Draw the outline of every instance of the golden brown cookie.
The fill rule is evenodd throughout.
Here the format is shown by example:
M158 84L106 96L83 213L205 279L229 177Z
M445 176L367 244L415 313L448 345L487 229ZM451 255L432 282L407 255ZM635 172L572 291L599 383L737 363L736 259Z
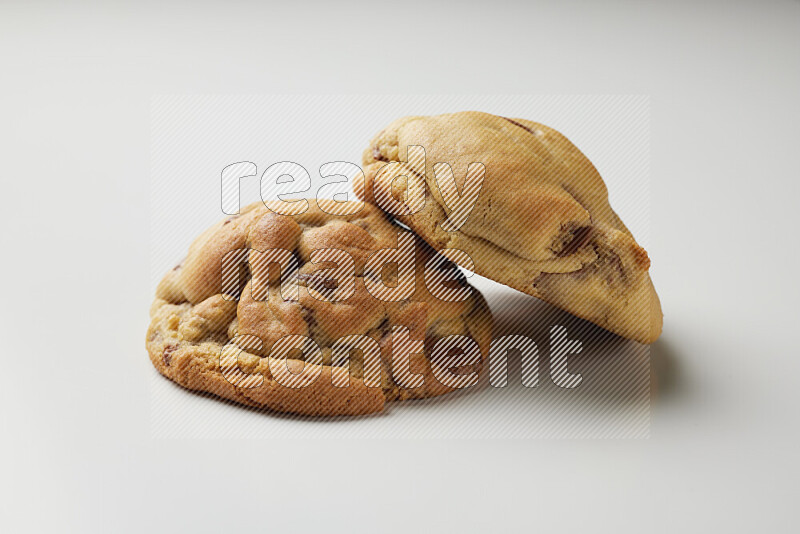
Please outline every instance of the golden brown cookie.
M659 337L663 323L660 303L648 273L650 259L609 205L607 188L595 167L568 139L548 126L521 119L510 119L479 112L466 112L429 117L405 117L392 123L373 139L363 155L366 184L355 183L357 195L388 210L438 250L452 248L464 250L474 262L475 272L541 299L627 338L650 344ZM464 191L468 169L473 177L480 176L480 166L469 167L474 162L482 163L485 171L474 207L464 222L454 200ZM424 147L424 165L418 156L408 160L408 146ZM415 186L427 190L424 206L413 203ZM446 180L447 168L435 164L447 162L455 179ZM404 198L408 205L406 212L394 210Z
M454 390L481 373L489 348L492 319L483 297L462 278L437 284L436 274L452 273L428 245L389 221L381 211L367 204L355 214L340 215L343 203L309 201L309 211L294 216L278 215L259 202L243 209L241 214L219 222L196 239L183 263L165 275L158 287L146 343L152 363L161 374L183 386L251 406L307 415L356 415L381 411L387 401L431 397ZM458 350L441 360L431 358L436 342L458 335L472 340L475 359L456 366ZM413 252L413 262L376 271L368 268L377 250L398 248L402 239ZM413 284L404 286L407 296L396 294L402 268L408 268ZM408 345L410 354L404 368L399 368L395 353ZM281 275L273 262L285 252L286 270ZM346 276L339 270L351 264L355 276ZM458 300L450 297L459 290Z

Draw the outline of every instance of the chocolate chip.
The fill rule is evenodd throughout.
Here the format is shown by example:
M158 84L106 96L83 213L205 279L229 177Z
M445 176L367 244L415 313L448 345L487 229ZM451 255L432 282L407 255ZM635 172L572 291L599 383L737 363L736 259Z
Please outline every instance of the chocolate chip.
M170 344L165 347L162 355L162 359L165 366L169 367L171 362L172 357L172 353L178 349L177 345Z
M374 160L388 162L389 160L382 154L379 146L374 146L372 152Z
M325 332L320 326L312 309L301 305L300 313L308 328L308 336L310 337L319 344L326 345L331 341Z
M562 249L557 255L559 258L573 254L589 242L592 234L592 226L585 226L573 229L570 233L571 235L570 240L564 245Z
M313 285L315 289L319 289L320 287L324 289L338 289L338 280L330 278L325 278L318 276L314 274L298 274L297 277L300 280L305 281L307 286L309 285L309 281Z

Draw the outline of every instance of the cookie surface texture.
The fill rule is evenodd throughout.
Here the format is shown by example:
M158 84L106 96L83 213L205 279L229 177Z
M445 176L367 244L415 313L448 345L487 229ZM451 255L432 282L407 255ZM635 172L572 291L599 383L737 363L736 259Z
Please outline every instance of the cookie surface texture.
M208 393L249 406L312 416L358 415L382 411L387 402L436 396L462 387L459 377L475 377L484 370L491 337L492 319L483 297L461 277L437 287L465 292L457 300L436 298L425 283L424 268L445 269L431 246L393 223L378 209L366 203L356 214L331 215L355 209L341 202L309 200L309 209L300 215L279 215L260 202L242 209L241 214L217 223L194 241L184 262L165 275L157 288L145 344L154 367L164 376L189 389ZM398 248L401 234L414 250L412 290L405 299L384 298L378 289L399 284L400 267L375 272L364 269L377 250ZM457 367L451 359L432 360L433 348L441 339L463 335L471 340L474 358ZM405 340L423 350L409 353L405 367L398 369L393 360L392 346ZM344 276L337 269L349 263L355 276ZM274 269L278 260L286 262L286 273ZM228 261L244 258L235 270ZM406 338L398 337L394 330L405 330Z
M450 247L467 252L477 273L548 302L626 338L649 344L660 336L663 319L659 300L649 275L650 258L609 205L607 188L595 167L564 135L544 125L523 119L510 119L476 111L428 117L405 117L390 124L373 139L362 155L366 180L356 184L356 193L368 202L381 206L439 250ZM486 170L474 207L456 232L442 228L450 215L457 220L453 198L463 192L470 163L481 162ZM410 206L405 212L392 209L392 199L399 201L413 197L410 184L424 182L426 200L420 209ZM408 159L409 146L424 147L424 165L419 158ZM443 169L435 164L443 162L449 164L454 179L447 181ZM409 181L407 175L422 177L418 182Z

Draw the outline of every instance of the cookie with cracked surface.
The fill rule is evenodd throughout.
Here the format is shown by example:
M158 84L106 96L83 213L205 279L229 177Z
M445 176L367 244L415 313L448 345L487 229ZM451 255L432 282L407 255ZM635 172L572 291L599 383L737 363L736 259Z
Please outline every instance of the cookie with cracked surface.
M470 290L464 300L452 302L435 298L425 283L423 268L437 253L420 238L408 238L414 248L414 288L409 297L395 302L373 297L378 277L389 286L398 283L399 269L366 270L370 256L380 249L398 248L400 227L389 221L381 211L367 204L355 214L339 215L343 203L310 200L308 212L292 216L278 215L260 203L245 207L240 214L220 222L195 239L184 262L165 275L157 289L146 344L152 363L161 374L187 388L209 393L246 405L299 414L321 416L366 414L383 410L386 402L436 396L456 389L457 384L439 379L448 370L456 376L478 376L488 353L493 320L482 296L462 278L447 282L445 287ZM459 367L431 358L436 342L451 335L465 335L474 341L481 355ZM416 340L422 351L411 353L405 371L393 368L392 343L395 338L391 328L406 328L410 341ZM286 251L293 258L284 265L297 269L291 273L270 269L263 253L270 250ZM302 350L283 350L292 335L315 342ZM353 276L342 276L334 270L350 260L329 250L345 251L352 260ZM236 250L244 250L238 271L222 271L225 258L237 257ZM347 336L359 336L362 344L354 350L343 350L339 342ZM234 272L238 278L232 286L223 282L223 272ZM284 280L294 280L295 285L284 285Z
M657 339L662 330L662 314L659 299L649 276L650 258L609 205L607 188L595 167L564 135L544 125L523 119L511 119L478 112L463 112L429 117L406 117L395 121L375 137L362 156L367 181L362 185L356 182L356 192L363 200L384 206L436 249L453 248L463 250L472 258L477 273L544 300L626 338L649 344ZM470 215L456 231L448 231L442 226L454 212L444 201L462 194L469 166L474 162L483 163L485 170L482 186ZM409 198L410 184L419 184L428 195L423 206L398 213L391 204ZM439 162L448 162L455 178L449 181L437 179L433 167ZM417 158L408 159L408 146L421 145L425 151L424 167Z

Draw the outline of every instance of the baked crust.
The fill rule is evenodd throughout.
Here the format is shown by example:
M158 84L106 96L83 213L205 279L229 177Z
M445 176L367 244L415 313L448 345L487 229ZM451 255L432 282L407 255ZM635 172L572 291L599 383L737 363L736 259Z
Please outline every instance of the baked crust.
M356 193L371 204L382 198L401 199L409 185L402 175L422 171L408 164L407 148L412 145L424 146L427 199L420 212L394 215L438 250L452 247L466 252L472 259L477 273L542 299L624 337L650 344L661 334L663 316L658 297L649 276L650 259L609 205L607 188L594 166L564 135L544 125L523 119L511 119L478 112L466 112L429 117L414 116L398 119L377 135L362 155L366 179L363 185L356 183ZM450 166L461 189L470 163L483 162L487 173L470 218L454 233L441 228L449 213L434 175L434 164L446 161ZM390 162L402 162L390 172L379 172Z
M333 201L311 201L308 212L293 216L277 215L258 202L243 209L240 215L219 222L196 239L183 263L166 274L157 288L146 345L152 363L162 375L189 389L210 393L241 404L297 414L321 416L358 415L382 411L387 401L432 397L454 390L436 380L430 353L437 340L455 333L473 338L481 350L481 362L464 368L463 372L482 372L491 339L492 318L484 300L474 287L466 301L446 302L433 297L424 283L423 267L436 251L415 237L415 290L408 300L387 303L372 296L364 286L364 265L371 253L382 248L397 247L400 228L367 203L356 215L336 216L319 209L336 210ZM277 248L291 251L298 260L298 299L284 300L278 283L269 283L269 299L254 299L254 253ZM355 262L354 293L345 300L334 302L310 295L309 285L324 291L329 278L320 279L320 272L336 266L329 263L311 263L311 252L332 247L349 253ZM271 357L272 343L287 335L309 336L321 348L322 364L305 363L305 368L320 373L314 382L300 388L286 387L276 374L302 371L304 363L291 352L285 361ZM365 380L364 359L358 351L352 353L348 367L333 361L331 347L339 337L360 333L375 339L380 347L381 383L372 385ZM402 388L391 368L391 330L391 326L406 326L412 339L424 339L425 354L411 354L410 371L423 377L424 384L415 388ZM237 301L223 297L222 260L232 250L249 248L250 266L242 275L244 285ZM221 371L221 351L232 341L239 345L238 368L251 380L263 375L263 381L258 387L241 387L245 382L234 384ZM245 335L257 336L264 342L260 347L240 341ZM336 387L334 383L349 383L348 387ZM453 283L462 287L468 285L462 280ZM268 280L277 281L271 271Z

